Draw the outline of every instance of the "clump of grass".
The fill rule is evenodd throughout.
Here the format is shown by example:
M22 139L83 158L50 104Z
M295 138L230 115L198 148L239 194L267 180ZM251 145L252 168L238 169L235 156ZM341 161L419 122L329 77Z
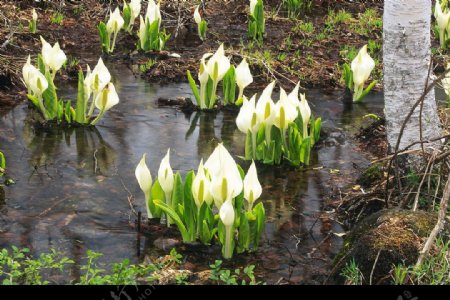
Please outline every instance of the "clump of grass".
M153 67L156 63L156 59L149 58L145 63L141 64L139 64L139 70L141 73L145 73Z
M382 24L382 19L379 15L376 9L370 8L369 8L359 16L359 20L353 24L352 23L351 29L354 33L359 34L365 36L369 36L369 34L373 32L382 28L383 22Z
M56 11L52 14L51 19L51 23L54 24L61 25L63 20L64 20L64 15L61 13L57 11Z
M348 262L342 270L341 274L345 279L345 284L350 285L360 285L363 283L363 279L364 279L363 275L356 263L354 259L353 259L349 262Z
M328 13L325 23L326 27L331 28L331 27L340 23L347 23L352 17L351 13L350 13L343 9L342 9L337 12L333 10L329 10Z
M315 28L312 22L307 22L301 21L297 23L292 29L293 32L301 32L309 34L313 33L315 30Z
M450 241L444 242L442 238L437 238L435 244L435 249L436 253L427 257L419 267L407 266L400 264L394 267L391 273L392 280L396 284L406 284L429 285L446 285L450 284L450 250L449 252Z
M67 60L66 61L63 66L65 70L66 69L71 69L76 67L80 64L80 60L77 58L72 56L68 56Z
M356 56L358 53L358 49L354 46L345 45L341 48L340 53L340 55L342 59L343 59L347 62L351 62Z

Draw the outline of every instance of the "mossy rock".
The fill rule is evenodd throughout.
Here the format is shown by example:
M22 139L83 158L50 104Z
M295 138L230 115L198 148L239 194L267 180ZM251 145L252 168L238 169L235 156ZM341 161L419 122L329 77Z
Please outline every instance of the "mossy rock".
M383 178L383 169L381 164L373 164L364 171L358 179L357 182L359 184L363 187L366 188L371 186L375 183L379 181Z
M372 283L377 284L389 283L391 278L389 274L395 265L403 263L406 265L414 265L416 262L423 245L437 221L437 214L428 212L397 209L385 209L371 215L359 222L346 238L344 242L344 247L334 260L335 267L332 275L337 283L343 283L344 279L340 274L347 263L354 259L364 278L362 283L369 284L370 276L373 268ZM450 228L447 224L442 234L444 239L448 239ZM375 265L376 257L379 257Z

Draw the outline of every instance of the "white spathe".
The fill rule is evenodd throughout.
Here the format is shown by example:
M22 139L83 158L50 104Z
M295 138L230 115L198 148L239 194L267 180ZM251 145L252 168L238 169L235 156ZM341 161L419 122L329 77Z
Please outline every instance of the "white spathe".
M60 48L60 46L58 42L56 42L53 46L53 48L41 35L40 37L42 45L42 58L45 65L55 73L56 72L61 69L61 68L65 62L66 62L67 58L65 54Z
M121 15L120 11L118 7L117 6L112 14L110 10L110 16L108 22L107 20L106 28L109 34L115 33L115 34L120 31L124 24L124 20Z
M300 97L301 99L299 107L300 113L302 117L304 132L304 134L306 129L307 131L307 125L309 122L311 115L311 110L306 98L305 94L300 94ZM306 137L305 134L304 137Z
M236 77L236 82L239 88L242 90L247 87L247 86L253 82L253 78L248 64L245 58L241 61L241 63L236 67L235 71Z
M351 69L353 73L353 79L355 86L362 86L369 77L371 72L375 68L375 63L374 61L367 52L367 45L364 45L359 51L357 55L351 63Z
M253 205L254 202L261 196L262 192L262 187L258 179L258 177L255 163L253 160L252 163L245 177L243 182L244 184L244 198L248 201L250 210Z
M199 24L200 23L202 19L201 20L201 16L199 12L199 7L201 6L197 6L194 12L194 19L197 24Z
M97 64L94 68L91 73L87 78L89 77L89 79L91 86L91 90L96 93L97 93L103 89L111 80L111 76L109 71L105 65L101 57L99 60Z
M36 68L34 66L30 66L33 68L30 68L28 76L29 76L28 81L29 79L29 86L33 94L37 96L37 97L41 97L44 92L48 87L48 82L44 75Z
M224 47L222 43L214 54L208 61L207 64L207 70L212 79L216 81L217 82L223 79L223 78L230 68L230 63L229 59L225 56ZM215 74L215 70L217 67L217 74Z
M289 100L287 94L283 88L280 88L280 97L279 101L275 105L275 112L274 125L278 128L283 129L281 130L286 130L289 124L294 121L298 114L297 108L293 106Z
M146 164L146 153L144 153L140 161L135 170L135 176L142 191L146 194L150 193L152 186L152 178L151 173L149 169Z
M205 163L204 167L208 170L212 180L211 185L211 193L214 199L215 204L219 208L226 200L234 198L242 192L243 188L242 179L238 168L234 160L221 142L218 145Z
M250 14L253 15L254 15L256 4L257 6L257 1L259 0L250 0Z
M22 74L25 85L29 88L30 82L30 75L36 68L32 65L31 64L31 58L29 54L26 62L23 66L22 69Z
M250 130L253 134L257 133L259 129L260 123L256 110L255 103L256 95L255 93L249 101L244 95L243 99L243 103L241 107L238 115L236 119L236 124L238 128L242 133L246 134Z
M119 103L119 98L114 85L112 82L109 82L101 92L97 94L96 98L95 99L95 106L103 113L107 111L117 104Z
M194 200L198 209L200 209L204 201L209 205L211 205L213 198L210 191L211 182L209 178L206 174L203 164L203 160L201 160L197 172L194 179L192 183L192 192Z
M273 89L275 85L275 81L273 81L264 89L257 103L256 104L256 111L261 122L265 122L267 126L267 124L272 124L273 120L275 116L275 105L271 97Z
M130 21L130 23L134 23L133 22L138 15L140 14L141 8L141 0L131 0L131 1L129 4L131 16Z
M233 225L235 218L235 213L233 205L231 200L228 200L222 205L219 211L219 215L222 222L226 227L229 227Z
M159 26L161 23L161 18L160 7L160 3L156 4L154 0L149 0L148 4L145 18L149 21L150 24L157 20L159 21ZM159 31L159 27L158 25L158 29Z
M174 180L174 176L173 171L170 164L170 148L169 148L166 155L165 156L161 161L160 166L158 172L158 180L161 186L161 187L166 194L170 194L173 190Z

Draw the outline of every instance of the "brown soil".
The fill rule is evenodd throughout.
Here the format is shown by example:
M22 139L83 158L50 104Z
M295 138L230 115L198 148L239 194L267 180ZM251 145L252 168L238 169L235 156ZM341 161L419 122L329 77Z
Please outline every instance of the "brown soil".
M285 88L291 88L299 79L304 87L336 88L342 85L339 65L345 62L339 53L344 45L354 46L358 48L371 39L381 43L381 30L370 32L367 36L355 34L350 28L368 7L376 9L378 15L382 15L382 1L336 1L314 0L311 12L307 13L296 20L288 19L280 4L281 0L265 1L266 23L267 34L262 47L255 46L249 50L247 38L247 20L248 0L215 0L205 1L205 10L201 13L208 23L207 40L202 43L198 37L192 15L197 1L191 0L182 2L162 0L161 5L164 27L172 35L168 45L168 51L180 54L182 59L169 58L166 52L156 54L157 62L142 75L152 82L174 82L186 81L186 70L196 75L200 57L205 53L215 51L221 42L225 43L226 51L236 65L240 61L243 54L257 57L257 59L249 59L255 82L249 88L260 88L275 77ZM108 14L108 2L112 2L112 9L123 1L65 1L65 6L60 7L60 1L36 3L30 0L18 1L0 1L1 12L0 33L0 110L8 108L26 99L21 77L21 68L28 54L35 58L41 47L39 34L51 43L58 41L68 57L80 59L80 64L63 71L63 79L74 79L78 68L88 62L92 64L102 54L96 26ZM107 59L112 60L125 60L135 67L147 61L149 57L154 57L155 53L137 53L135 44L137 39L121 31L118 38L116 52ZM314 37L325 28L326 15L329 10L340 11L342 8L351 13L352 19L334 25L332 32L320 41ZM28 21L35 6L38 14L38 31L35 35L28 32ZM293 27L303 21L312 23L315 29L312 34ZM60 25L51 21L52 16L59 11L64 17ZM310 40L309 44L305 46L304 40ZM142 13L147 7L143 2ZM268 58L262 59L264 51ZM136 20L135 29L139 25ZM277 10L278 14L270 13Z

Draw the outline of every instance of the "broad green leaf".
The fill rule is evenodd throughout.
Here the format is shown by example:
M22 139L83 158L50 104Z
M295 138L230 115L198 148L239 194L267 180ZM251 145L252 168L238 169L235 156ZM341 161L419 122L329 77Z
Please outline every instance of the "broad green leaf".
M225 75L223 79L223 90L224 100L223 98L224 105L232 104L235 102L236 92L236 82L235 67L231 64L230 68Z
M76 106L75 115L75 120L77 123L84 124L86 123L86 109L85 105L86 105L85 99L84 82L84 76L82 70L80 70L78 74L78 89Z
M251 240L250 239L250 228L248 220L245 213L242 213L240 219L240 224L238 230L238 245L237 249L238 253L245 252L243 251L249 250Z
M69 102L68 100L65 106L64 113L64 115L65 119L68 124L71 124L72 120L71 103L70 99Z
M310 156L311 146L311 138L309 137L305 139L304 138L301 146L300 155L300 160L303 164L308 165L309 165Z
M173 190L172 192L171 205L172 209L176 210L178 208L178 204L179 204L183 205L184 197L184 193L183 182L181 176L179 172L177 172L174 176Z
M187 70L187 76L189 83L190 86L196 101L196 103L198 106L200 102L200 98L198 89L194 79L193 78L189 70Z
M189 242L193 241L190 238L186 228L179 216L172 208L165 203L158 199L154 199L154 204L167 214L177 226L182 236L184 242Z
M192 191L192 183L194 179L194 171L190 171L186 176L184 186L184 198L183 202L184 212L183 217L184 215L184 222L187 226L188 230L191 235L195 236L196 230L197 230L195 220L197 216L197 207L193 198Z
M158 179L157 178L153 185L151 191L151 195L149 203L149 207L152 214L154 218L160 218L162 213L160 208L155 206L154 201L158 199L164 202L165 202L165 196L164 191L163 191Z
M255 249L258 247L260 239L265 227L265 210L263 205L260 201L253 209L253 213L256 217L256 232L255 236L254 245Z
M49 71L45 72L45 76L48 82L48 88L43 92L42 96L44 100L44 106L47 112L49 119L54 119L59 116L58 115L58 111L59 109L58 104L58 100L56 92L56 88L53 81L52 77Z

